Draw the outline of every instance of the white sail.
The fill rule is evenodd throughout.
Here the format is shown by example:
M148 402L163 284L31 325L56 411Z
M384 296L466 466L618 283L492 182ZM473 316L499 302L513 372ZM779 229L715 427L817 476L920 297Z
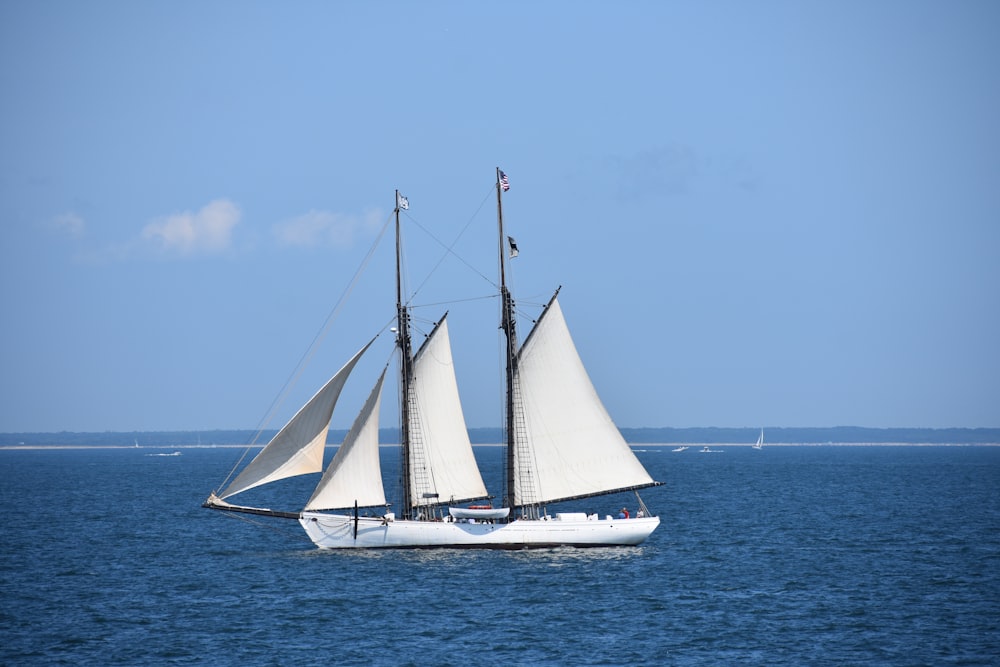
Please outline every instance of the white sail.
M372 343L370 341L314 395L260 452L219 496L226 498L260 485L289 477L323 471L323 453L332 412L347 379L359 359Z
M360 506L386 505L380 466L378 430L381 393L385 372L383 371L362 409L306 505L304 510L335 509L351 508L356 504Z
M558 300L554 297L519 352L515 409L522 411L525 433L516 433L514 488L515 505L523 505L548 502L655 484L623 438L599 398L580 359L564 319Z
M459 502L488 495L473 453L463 413L456 380L446 317L442 319L414 357L411 391L410 430L410 486L415 505Z

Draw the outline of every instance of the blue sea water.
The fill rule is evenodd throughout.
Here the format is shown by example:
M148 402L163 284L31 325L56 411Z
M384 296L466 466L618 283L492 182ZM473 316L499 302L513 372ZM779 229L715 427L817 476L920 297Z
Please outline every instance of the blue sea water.
M646 445L635 448L649 471L667 485L645 491L642 497L664 522L644 545L631 548L580 550L323 552L312 547L295 521L240 521L198 506L235 463L237 449L183 449L178 457L147 449L0 450L0 664L7 665L857 665L1000 665L1000 447L861 447L857 446L721 447L721 454L672 453L669 446ZM627 496L587 500L584 509L608 514L629 501ZM499 464L500 448L476 449L488 476Z

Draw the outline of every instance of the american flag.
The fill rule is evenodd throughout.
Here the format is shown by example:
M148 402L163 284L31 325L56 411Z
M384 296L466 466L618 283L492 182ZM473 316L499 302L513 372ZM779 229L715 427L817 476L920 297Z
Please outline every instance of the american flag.
M500 183L503 191L508 191L510 188L508 179L505 173L502 170L499 172L500 176Z

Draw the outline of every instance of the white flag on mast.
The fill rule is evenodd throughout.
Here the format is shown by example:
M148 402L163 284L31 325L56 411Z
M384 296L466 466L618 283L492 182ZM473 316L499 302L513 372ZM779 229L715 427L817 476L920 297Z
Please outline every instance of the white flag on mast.
M509 251L509 257L514 258L518 256L519 252L514 238L508 235Z
M408 199L399 193L397 191L397 208L408 210L409 206L408 203Z

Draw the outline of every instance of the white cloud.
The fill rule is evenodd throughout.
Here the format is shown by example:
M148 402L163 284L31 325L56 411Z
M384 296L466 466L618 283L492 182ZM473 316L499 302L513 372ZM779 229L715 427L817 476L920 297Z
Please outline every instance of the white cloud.
M310 210L308 213L276 224L273 231L278 240L285 245L305 247L328 245L342 247L351 245L359 231L377 227L383 214L377 210L369 210L359 216L322 211Z
M73 238L79 238L83 236L85 229L85 222L80 216L72 212L68 212L56 216L50 220L50 226L59 232Z
M234 203L226 199L219 199L211 202L196 212L185 212L171 215L154 221L146 225L142 232L143 240L155 244L163 250L184 255L219 252L230 248L233 228L240 222L241 211Z

